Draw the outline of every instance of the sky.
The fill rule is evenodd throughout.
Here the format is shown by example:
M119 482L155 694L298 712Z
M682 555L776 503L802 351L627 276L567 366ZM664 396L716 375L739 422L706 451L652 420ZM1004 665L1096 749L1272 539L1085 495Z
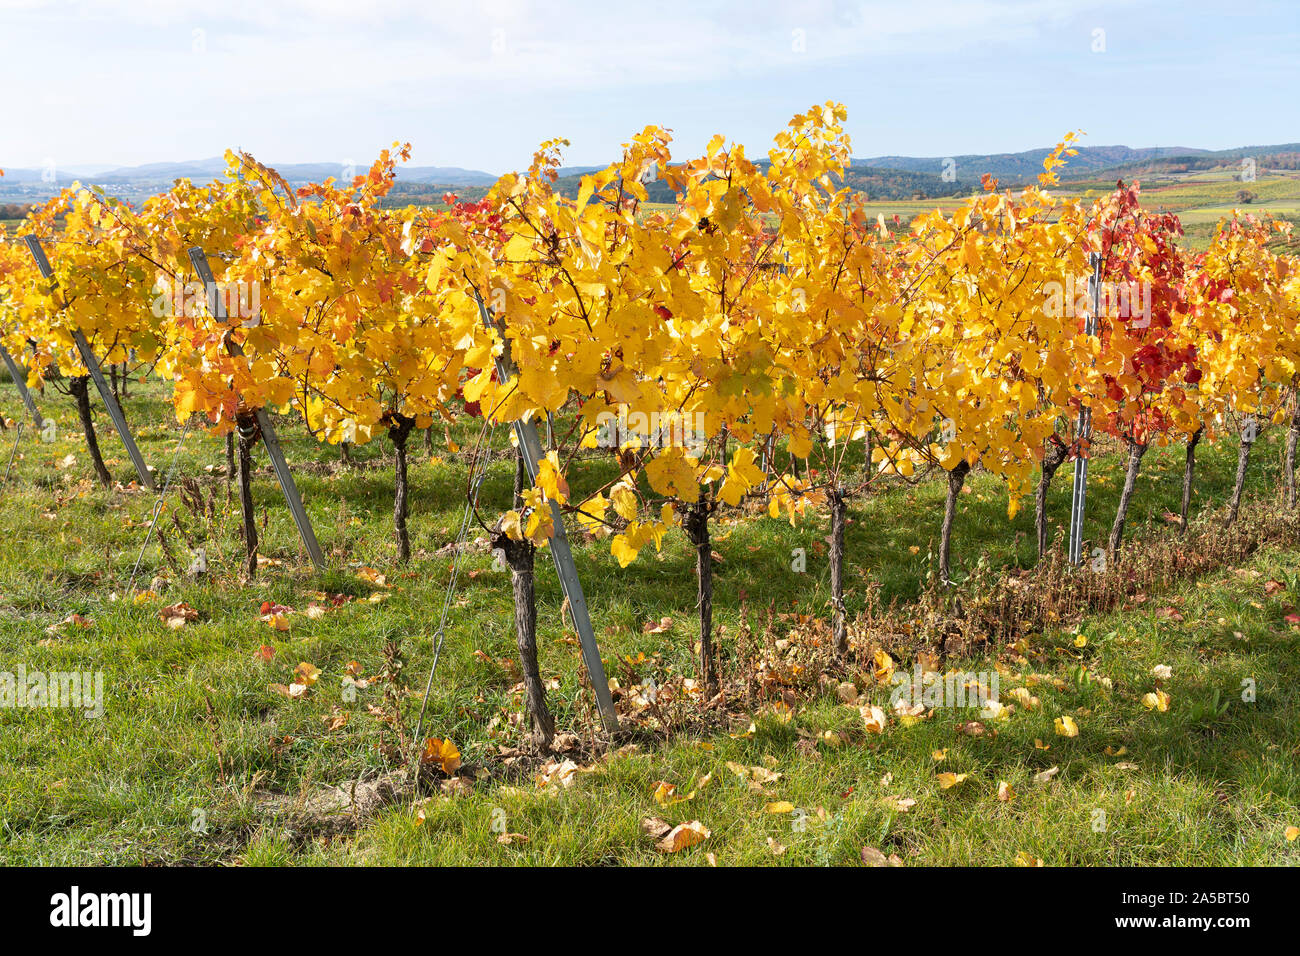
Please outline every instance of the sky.
M1000 0L666 2L478 0L467 2L403 0L103 0L0 0L0 167L112 166L206 158L239 147L270 163L319 162L365 165L394 140L413 143L413 165L459 166L495 173L526 167L539 142L558 136L571 140L563 159L570 165L603 164L647 124L672 128L676 156L697 155L716 132L761 154L792 115L830 99L847 105L854 155L952 156L1050 147L1068 130L1083 130L1083 145L1231 147L1300 141L1300 3L1290 0L1189 2Z

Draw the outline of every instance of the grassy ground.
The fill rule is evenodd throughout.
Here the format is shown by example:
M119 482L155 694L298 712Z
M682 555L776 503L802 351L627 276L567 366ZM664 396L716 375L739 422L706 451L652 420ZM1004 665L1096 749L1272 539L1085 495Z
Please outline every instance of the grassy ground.
M1282 831L1300 823L1297 633L1285 620L1300 584L1300 560L1292 552L1262 551L1247 568L1228 569L1127 610L1033 637L1024 661L1013 651L964 663L973 671L1002 666L1002 700L1035 671L1041 709L990 722L978 738L956 728L976 714L947 710L915 725L865 735L861 715L829 694L801 704L791 721L757 715L754 729L638 741L636 750L599 759L577 750L572 785L536 786L535 768L503 764L497 746L519 743L509 580L482 548L467 555L429 708L429 733L452 739L481 776L468 793L390 804L358 827L314 827L301 822L324 784L348 786L394 768L380 684L347 699L342 682L350 661L369 677L383 669L383 645L399 640L406 659L402 713L413 724L450 566L436 551L452 540L463 504L465 463L439 439L433 459L415 452L411 522L416 558L407 569L393 564L390 448L385 441L356 451L350 469L287 420L281 434L332 570L312 574L270 472L256 476L268 564L250 586L237 583L237 505L227 498L221 441L191 431L175 464L215 506L215 520L200 519L173 494L162 516L173 558L184 569L194 547L206 547L211 571L200 581L172 571L156 544L146 549L135 586L160 592L137 603L126 590L155 498L144 492L94 487L71 401L48 388L39 404L60 430L52 444L25 432L0 508L0 671L103 670L106 713L96 720L68 710L0 710L0 863L705 863L854 863L865 844L915 864L1078 863L1294 863L1300 850ZM692 675L693 557L674 534L661 553L620 572L603 542L577 542L577 561L611 677ZM763 519L718 526L717 615L725 656L739 627L741 600L790 614L826 614L825 520L798 525ZM860 610L869 581L889 600L915 598L937 530L942 489L933 482L854 504L848 535L850 611ZM1032 560L1032 509L1007 522L1005 495L989 476L976 475L963 499L954 548L962 568ZM579 649L558 623L561 594L544 556L538 555L541 654L560 728L584 737L593 719L578 683ZM1178 507L1181 448L1149 453L1129 524L1133 536L1168 534L1162 514ZM157 386L135 386L125 405L147 460L166 473L181 436ZM639 829L643 817L700 822L713 833L701 846L664 856ZM1100 459L1090 489L1089 537L1100 539L1119 490L1119 460ZM1223 503L1236 450L1204 447L1196 509ZM1276 429L1257 445L1251 492L1271 496L1280 465ZM503 455L483 488L486 515L509 500L513 466ZM268 685L289 683L299 661L321 668L318 683L301 699L291 700ZM1155 664L1170 665L1168 713L1143 708ZM127 482L130 466L101 409L101 439L115 476ZM198 620L172 631L159 620L159 608L181 600L198 610ZM315 619L304 613L315 591L354 597ZM297 608L280 632L259 619L264 600ZM694 799L662 807L651 796L661 779ZM1068 513L1069 478L1057 479L1050 507L1058 522ZM22 409L10 383L0 384L0 412L19 421ZM1075 718L1079 736L1056 736L1053 719ZM792 549L807 549L808 573L791 571ZM1256 701L1240 701L1242 679L1256 681ZM937 773L970 774L944 791ZM1018 793L1010 802L996 799L1001 780ZM643 625L667 618L667 630L647 634ZM528 838L498 842L501 828ZM844 743L814 740L828 730ZM1046 784L1032 777L1057 766ZM452 437L472 445L468 427ZM791 812L764 812L784 800Z

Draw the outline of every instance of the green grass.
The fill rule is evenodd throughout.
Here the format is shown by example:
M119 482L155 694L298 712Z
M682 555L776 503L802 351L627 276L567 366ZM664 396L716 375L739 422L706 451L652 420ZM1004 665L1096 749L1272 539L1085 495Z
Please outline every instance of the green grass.
M801 704L789 724L759 716L755 735L639 736L638 751L591 762L571 788L537 788L530 771L504 765L496 747L518 742L513 675L497 662L515 657L508 578L481 548L467 555L429 708L429 733L452 739L483 775L469 795L433 797L420 824L409 802L393 804L355 830L311 831L291 812L267 813L265 794L293 799L390 770L388 727L366 708L383 703L376 686L345 702L341 682L349 660L377 675L385 642L399 639L406 654L405 683L423 688L450 562L434 553L451 540L463 506L465 461L439 444L432 461L415 444L411 524L416 557L407 569L393 563L390 447L385 440L355 451L351 469L286 418L280 432L332 570L312 573L271 474L259 472L254 493L264 518L263 553L276 560L248 587L237 583L237 505L227 500L221 441L191 430L175 467L215 497L219 519L209 528L171 495L162 522L180 563L190 558L172 511L208 553L212 572L201 582L170 573L156 545L145 550L136 589L167 572L158 599L136 604L126 592L155 497L94 487L71 403L48 388L39 405L59 425L59 440L42 445L27 428L0 509L0 670L103 670L107 712L97 721L63 710L0 710L0 863L703 863L711 851L719 863L854 863L864 843L917 864L1010 864L1020 851L1050 863L1294 863L1300 848L1281 835L1300 819L1294 757L1300 747L1297 633L1283 620L1300 585L1300 560L1290 552L1260 552L1251 579L1228 570L1132 609L1083 621L1087 647L1075 648L1073 632L1035 635L1026 664L1003 652L1009 675L1030 670L1063 678L1066 690L1039 683L1041 710L990 723L997 737L959 735L954 712L809 754L809 736L861 727L861 717L829 694ZM616 660L645 653L638 678L693 674L693 556L676 533L663 549L620 572L603 541L576 541L577 560L610 676L622 676ZM799 524L763 519L718 524L715 610L724 656L731 654L742 605L825 616L828 603L824 516ZM848 535L850 613L861 610L869 581L889 600L916 598L938 528L942 489L932 481L854 504ZM960 570L1033 560L1031 507L1009 522L1001 485L981 473L963 498L954 547ZM580 653L559 625L560 591L544 555L539 555L538 591L542 668L561 730L587 733L591 708L578 683ZM1149 453L1128 532L1136 537L1168 533L1162 514L1178 507L1181 448ZM147 460L166 473L181 435L159 386L134 386L125 406ZM714 833L703 845L666 857L638 829L647 814L675 823L698 819ZM1088 536L1101 539L1119 490L1120 462L1111 455L1094 464ZM1220 506L1228 494L1235 449L1204 448L1196 509ZM259 621L266 600L305 609L314 591L348 592L355 600L314 620L299 612L284 633ZM1271 497L1279 471L1280 432L1269 431L1257 447L1251 493ZM1170 712L1153 714L1139 705L1155 663L1172 666ZM503 454L483 488L485 516L507 504L514 467ZM323 672L306 698L292 701L272 690L303 660ZM101 408L100 439L116 478L129 480L129 464ZM199 610L199 621L171 631L157 618L160 607L180 600ZM744 784L726 762L782 773L763 793ZM696 798L664 809L650 798L661 779ZM1058 523L1068 514L1069 475L1058 476L1049 508ZM1055 737L1052 718L1067 713L1079 721L1079 738ZM796 831L793 815L761 812L773 800L792 802L807 825ZM0 411L20 420L16 393L0 384ZM935 783L939 769L971 776L947 792ZM362 565L388 574L388 590L358 578ZM1080 661L1113 687L1074 681ZM808 549L808 574L790 570L793 548ZM497 843L494 819L529 842ZM575 491L607 465L589 464L574 474ZM1242 678L1257 681L1256 703L1239 701ZM1214 690L1230 702L1223 716L1208 716ZM1019 793L1009 804L995 800L1001 779ZM643 633L643 623L671 617L667 632ZM915 799L908 813L889 808L883 798ZM1095 809L1107 811L1107 832L1092 832ZM1058 765L1053 782L1033 784L1034 773ZM401 705L411 723L420 701L412 692ZM1156 616L1170 604L1182 611L1181 623ZM989 657L959 663L975 671L992 668ZM272 663L255 659L261 645L276 647ZM346 712L347 725L330 730L325 719ZM206 833L192 830L196 808L206 816ZM89 628L63 622L75 612L91 620ZM452 433L468 449L473 425ZM1266 597L1270 578L1289 587ZM1018 681L1003 677L1003 700Z

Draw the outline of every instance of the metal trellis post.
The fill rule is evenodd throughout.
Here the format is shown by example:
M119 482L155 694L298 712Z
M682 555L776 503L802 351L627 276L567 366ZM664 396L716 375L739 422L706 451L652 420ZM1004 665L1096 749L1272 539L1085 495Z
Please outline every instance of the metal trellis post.
M554 533L550 540L551 555L574 622L577 628L584 659L605 729L611 733L618 729L618 720L582 588L565 529L562 510L553 500L551 504ZM513 423L530 482L536 481L540 461L544 456L537 428L531 420L520 419ZM515 369L510 354L510 344L503 331L494 321L476 291L475 296L483 324L500 335L504 348L496 363L498 378L503 385L514 377Z
M0 344L0 356L7 368L25 406L35 425L38 430L43 428L44 422L26 385L26 377L11 355L5 347Z
M1082 559L1083 527L1085 517L1088 463L1086 445L1091 436L1091 408L1085 405L1080 409L1076 432L1076 437L1080 447L1074 463L1074 474L1069 545L1069 559L1072 564L1078 564ZM1089 278L1090 312L1086 320L1085 331L1089 336L1096 335L1098 330L1098 315L1100 307L1103 257L1098 253L1090 253L1090 262L1093 272Z
M254 412L264 445L302 541L314 565L322 571L325 567L325 561L295 482L285 459L270 417L264 408L258 408ZM208 299L208 306L215 318L226 319L225 304L203 249L196 246L188 251L190 261L205 289ZM243 356L242 348L227 337L227 348L232 356Z
M143 485L153 491L157 490L154 478L144 461L143 457L132 436L121 408L103 375L100 365L82 331L74 327L72 335L82 361L94 382ZM53 270L38 238L29 234L24 239L43 277L53 282Z

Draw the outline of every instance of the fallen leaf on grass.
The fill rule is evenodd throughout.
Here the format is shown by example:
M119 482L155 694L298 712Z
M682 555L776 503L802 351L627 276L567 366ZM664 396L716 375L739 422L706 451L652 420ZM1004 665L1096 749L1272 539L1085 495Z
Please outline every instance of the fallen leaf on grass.
M1054 726L1056 734L1062 736L1071 738L1079 736L1079 730L1076 723L1072 717L1067 715L1058 717L1054 719Z
M879 734L883 732L887 724L887 717L882 709L876 706L865 706L858 709L863 719L865 729L868 733Z
M675 784L660 780L655 786L652 795L656 803L664 807L688 801L694 798L695 790L685 795L679 795Z
M1017 704L1026 710L1037 710L1040 706L1039 698L1031 695L1030 691L1024 687L1017 687L1012 690L1009 695Z
M294 683L299 683L309 687L315 684L322 670L307 662L300 662L294 670L297 679Z
M1059 767L1054 766L1033 776L1033 781L1040 784L1049 782L1055 775L1059 773Z
M1144 707L1149 710L1156 710L1163 713L1168 711L1171 697L1161 689L1157 691L1143 695L1141 702Z
M536 785L541 788L554 784L567 788L575 782L576 775L581 768L575 761L566 759L562 762L552 760L543 765L540 771L535 777Z
M895 854L891 854L887 857L880 849L863 845L860 852L860 856L864 865L875 867L900 867L904 865L902 859Z
M990 699L985 701L983 706L980 712L980 716L986 719L1008 719L1013 709L1003 704L999 700Z
M178 629L184 627L188 623L198 619L198 612L187 604L182 602L162 608L159 612L160 619L169 629Z
M427 818L426 813L425 806L435 798L433 797L426 797L417 804L415 808L415 821L417 826L424 824Z
M289 628L288 616L294 613L294 609L288 606L276 604L269 602L262 602L259 619L273 629L286 632Z
M883 650L877 650L874 656L874 667L873 674L877 683L881 685L887 685L891 683L895 667L892 657Z
M461 765L461 755L459 751L449 738L445 740L434 737L426 739L421 758L421 763L430 763L439 765L443 772L449 775L453 774Z
M642 821L642 831L656 840L655 847L662 852L674 853L698 844L709 838L711 832L698 821L692 821L672 827L658 818L647 818Z
M951 788L963 782L968 778L969 774L967 773L956 774L951 772L942 772L936 775L941 789L946 790Z
M357 573L357 577L378 587L384 588L388 587L386 575L377 571L373 568L367 566L360 569Z
M998 786L997 799L1001 802L1009 802L1016 798L1016 791L1005 781L1000 781Z

